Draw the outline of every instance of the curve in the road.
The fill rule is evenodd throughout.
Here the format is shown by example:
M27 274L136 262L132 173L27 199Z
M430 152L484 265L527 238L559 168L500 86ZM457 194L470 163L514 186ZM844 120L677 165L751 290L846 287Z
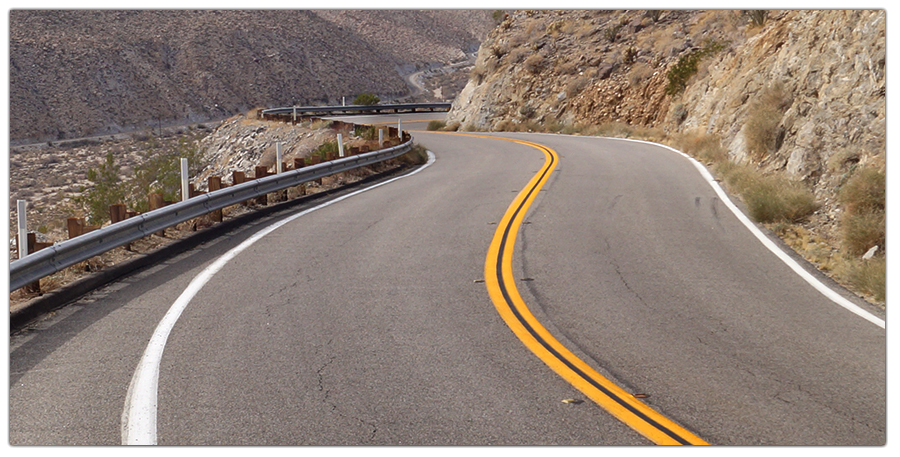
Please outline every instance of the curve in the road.
M530 311L516 288L512 265L516 235L530 206L558 163L558 154L550 148L536 143L521 140L466 134L457 134L476 137L510 141L535 148L543 152L546 158L546 162L510 205L498 226L489 248L485 265L485 282L490 296L500 315L515 334L530 350L559 375L615 417L656 444L675 445L709 444L697 436L643 403L599 373L571 352L546 330Z
M184 310L193 298L207 282L233 258L273 231L307 214L367 191L415 174L431 165L435 159L434 154L428 151L428 162L414 171L326 202L281 220L264 228L214 261L196 276L173 304L156 328L136 369L129 386L121 421L122 445L157 445L157 403L159 368L164 349L170 333Z

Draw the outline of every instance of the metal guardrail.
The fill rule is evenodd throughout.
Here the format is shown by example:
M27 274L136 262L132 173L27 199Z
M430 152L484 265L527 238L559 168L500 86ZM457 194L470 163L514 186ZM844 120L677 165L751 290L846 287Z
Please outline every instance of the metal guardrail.
M308 116L363 114L371 114L425 112L442 112L450 110L451 103L412 103L410 104L357 105L341 106L305 106L285 107L265 109L260 112L261 116L278 116L285 115Z
M132 217L88 233L53 245L10 263L10 288L11 292L77 263L180 223L253 198L299 185L312 180L397 157L411 150L412 142L410 138L406 143L389 148L322 163L253 180L211 192Z

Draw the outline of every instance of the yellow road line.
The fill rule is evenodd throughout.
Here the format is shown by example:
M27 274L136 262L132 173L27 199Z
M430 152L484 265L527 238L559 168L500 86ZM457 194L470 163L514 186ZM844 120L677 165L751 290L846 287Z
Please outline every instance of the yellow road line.
M510 141L536 148L545 154L546 162L510 205L498 226L489 248L485 266L485 282L489 295L502 318L522 342L555 372L615 417L656 444L709 444L651 408L603 376L567 349L546 330L529 310L516 288L512 265L513 253L517 233L528 209L558 163L558 154L548 147L527 141L471 134L456 134L461 135Z
M436 120L441 120L439 119L434 119L412 120L407 120L401 118L402 124L422 122L428 122ZM396 121L392 122L385 122L367 123L363 125L375 126L384 125L396 125Z

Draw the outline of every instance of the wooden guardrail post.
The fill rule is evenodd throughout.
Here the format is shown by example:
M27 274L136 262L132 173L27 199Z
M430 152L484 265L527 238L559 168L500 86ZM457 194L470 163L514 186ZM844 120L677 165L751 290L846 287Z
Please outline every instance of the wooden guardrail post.
M210 176L207 181L208 183L208 191L211 192L222 189L222 185L221 178L216 176ZM214 222L223 222L223 209L217 209L209 214L209 219Z
M268 168L264 166L256 166L254 172L254 178L259 179L268 176ZM256 203L263 206L267 205L268 201L268 195L262 195L254 199Z
M244 172L240 171L232 171L232 185L237 185L246 182L246 176ZM241 204L245 206L249 204L249 201L243 201Z
M26 253L34 253L42 249L44 249L53 245L53 243L49 243L37 242L35 233L31 232L26 235L27 240L25 246L27 250ZM39 280L25 286L25 290L30 293L35 293L40 294L41 292L40 280ZM23 257L21 254L19 258Z
M122 204L114 204L109 206L109 211L110 219L111 223L116 223L126 219L127 217L127 210L126 205Z

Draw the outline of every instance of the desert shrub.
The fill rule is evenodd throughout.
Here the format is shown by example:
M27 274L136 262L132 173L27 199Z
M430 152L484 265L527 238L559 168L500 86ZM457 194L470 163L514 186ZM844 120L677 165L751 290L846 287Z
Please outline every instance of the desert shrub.
M412 148L406 153L396 159L402 164L409 165L420 165L426 163L428 160L427 149L423 146L415 143Z
M749 21L753 26L758 27L762 27L766 22L768 18L768 11L764 10L743 10L742 14L747 17Z
M675 95L684 91L688 81L693 75L697 73L699 63L705 58L715 54L724 49L725 45L714 40L706 40L701 48L692 51L680 57L678 62L667 72L668 83L665 92L669 95Z
M112 153L108 153L104 162L96 169L90 168L87 173L87 178L93 185L88 188L82 188L80 197L75 197L75 201L83 206L90 224L99 225L109 220L109 205L123 203L125 196L125 189L120 183L117 167Z
M517 47L508 53L506 59L508 64L516 64L521 62L526 59L527 56L533 52L525 47Z
M819 208L813 193L801 183L792 181L780 175L763 175L755 169L725 160L718 163L714 168L717 174L721 176L732 191L739 195L747 207L750 217L760 223L787 222L800 222Z
M752 101L749 107L747 118L744 128L744 135L748 150L753 156L759 159L771 152L780 148L784 133L780 126L782 116L791 103L790 99L781 83L776 83L761 91L760 95Z
M128 186L128 199L132 208L137 211L145 211L147 206L147 194L152 193L161 193L165 201L180 201L181 183L181 158L187 159L189 176L195 176L202 170L201 155L196 142L181 138L175 148L160 148L152 138L145 155L149 158L135 168L135 173Z
M842 246L847 253L851 255L861 255L874 246L884 247L885 243L885 212L865 212L857 214L846 214L841 218Z
M338 143L336 139L327 141L318 146L310 155L318 155L321 160L326 161L329 153L337 154L339 151Z
M717 163L727 159L727 152L721 144L720 138L716 135L712 135L699 132L689 132L674 137L674 143L677 148L704 163Z
M379 97L371 93L362 93L355 98L353 102L354 105L377 105L380 101Z
M531 73L536 74L540 73L543 68L544 61L543 57L539 54L534 54L525 60L524 64L524 68Z
M369 141L376 140L378 139L378 128L375 126L370 126L356 125L354 128L354 135L359 138Z
M618 38L619 33L624 26L626 22L618 22L620 23L613 24L604 29L603 34L604 38L611 43L615 42Z
M433 120L428 122L427 129L428 131L432 131L441 130L445 128L447 124L443 121L437 120Z
M852 213L876 212L885 210L886 191L885 180L885 174L881 171L874 168L859 168L840 190L839 195L841 203L844 205L847 212Z
M581 76L574 79L567 84L565 91L567 97L571 98L577 95L589 84L590 81L587 77Z
M885 229L885 200L886 196L885 175L882 171L872 168L860 168L852 175L839 191L839 200L845 212L841 220L842 244L847 253L853 255L859 255L876 245L884 248L886 240Z
M849 282L854 289L863 293L870 295L877 301L884 302L886 295L886 261L885 257L879 256L871 259L847 262L843 265L841 273Z

